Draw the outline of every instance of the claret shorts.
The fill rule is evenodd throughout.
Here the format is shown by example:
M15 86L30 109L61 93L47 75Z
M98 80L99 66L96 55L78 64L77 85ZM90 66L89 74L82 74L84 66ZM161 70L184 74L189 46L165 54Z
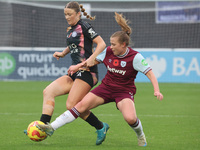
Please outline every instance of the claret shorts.
M114 88L112 88L108 86L103 83L100 84L100 85L91 91L94 94L102 98L103 98L105 103L114 102L116 102L116 104L125 98L130 98L134 103L134 94L136 94L131 92L131 91L118 90Z

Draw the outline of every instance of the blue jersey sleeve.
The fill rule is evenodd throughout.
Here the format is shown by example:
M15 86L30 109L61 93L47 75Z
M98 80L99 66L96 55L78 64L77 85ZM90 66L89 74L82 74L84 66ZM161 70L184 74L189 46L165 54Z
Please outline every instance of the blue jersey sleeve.
M105 58L106 54L107 47L106 49L105 47L104 51L101 52L96 58L97 61L102 63Z
M143 56L139 53L138 52L134 58L133 63L133 68L136 70L145 74L149 71L152 70L152 69L148 63L146 61Z

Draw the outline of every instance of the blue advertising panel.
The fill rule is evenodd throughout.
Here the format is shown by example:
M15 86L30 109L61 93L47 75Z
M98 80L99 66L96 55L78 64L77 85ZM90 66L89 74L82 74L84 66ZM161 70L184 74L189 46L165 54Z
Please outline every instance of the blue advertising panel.
M159 82L170 82L191 83L200 83L200 51L143 51L141 52L140 52L145 58L152 68L154 73L157 78ZM136 81L141 82L145 82L150 80L146 77L146 76L141 73L139 73L137 77Z
M54 80L59 77L66 74L68 69L71 64L71 59L69 54L59 60L56 60L53 56L54 52L50 51L36 51L24 50L19 51L15 50L14 51L4 50L6 51L0 50L0 80L22 80L26 81L31 80ZM166 50L161 49L158 51L152 50L144 51L138 50L145 58L152 68L154 73L157 78L159 82L168 82L191 83L200 83L200 49L194 51L189 49L186 51L178 51ZM105 66L102 64L98 65L99 75L100 82L104 77L107 71ZM149 80L143 73L138 73L136 80L136 82L149 82Z
M156 2L156 22L159 23L196 23L200 22L200 1L166 1L164 2Z
M67 73L68 68L71 64L71 59L69 55L68 55L64 58L62 58L58 60L57 59L53 57L53 52L43 51L0 51L0 80L53 80Z

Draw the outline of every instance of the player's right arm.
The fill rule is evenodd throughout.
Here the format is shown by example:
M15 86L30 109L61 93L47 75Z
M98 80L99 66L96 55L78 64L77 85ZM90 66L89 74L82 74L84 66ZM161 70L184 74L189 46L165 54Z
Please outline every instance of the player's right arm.
M62 58L70 52L70 50L68 46L61 52L56 52L53 54L53 58L54 56L58 61L60 57L61 58Z

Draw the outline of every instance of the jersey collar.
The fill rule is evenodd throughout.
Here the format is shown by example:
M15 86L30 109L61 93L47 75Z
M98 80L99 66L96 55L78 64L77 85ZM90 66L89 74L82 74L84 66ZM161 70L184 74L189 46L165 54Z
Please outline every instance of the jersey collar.
M122 58L126 56L129 52L129 48L127 47L126 51L123 55L119 55L116 57Z

